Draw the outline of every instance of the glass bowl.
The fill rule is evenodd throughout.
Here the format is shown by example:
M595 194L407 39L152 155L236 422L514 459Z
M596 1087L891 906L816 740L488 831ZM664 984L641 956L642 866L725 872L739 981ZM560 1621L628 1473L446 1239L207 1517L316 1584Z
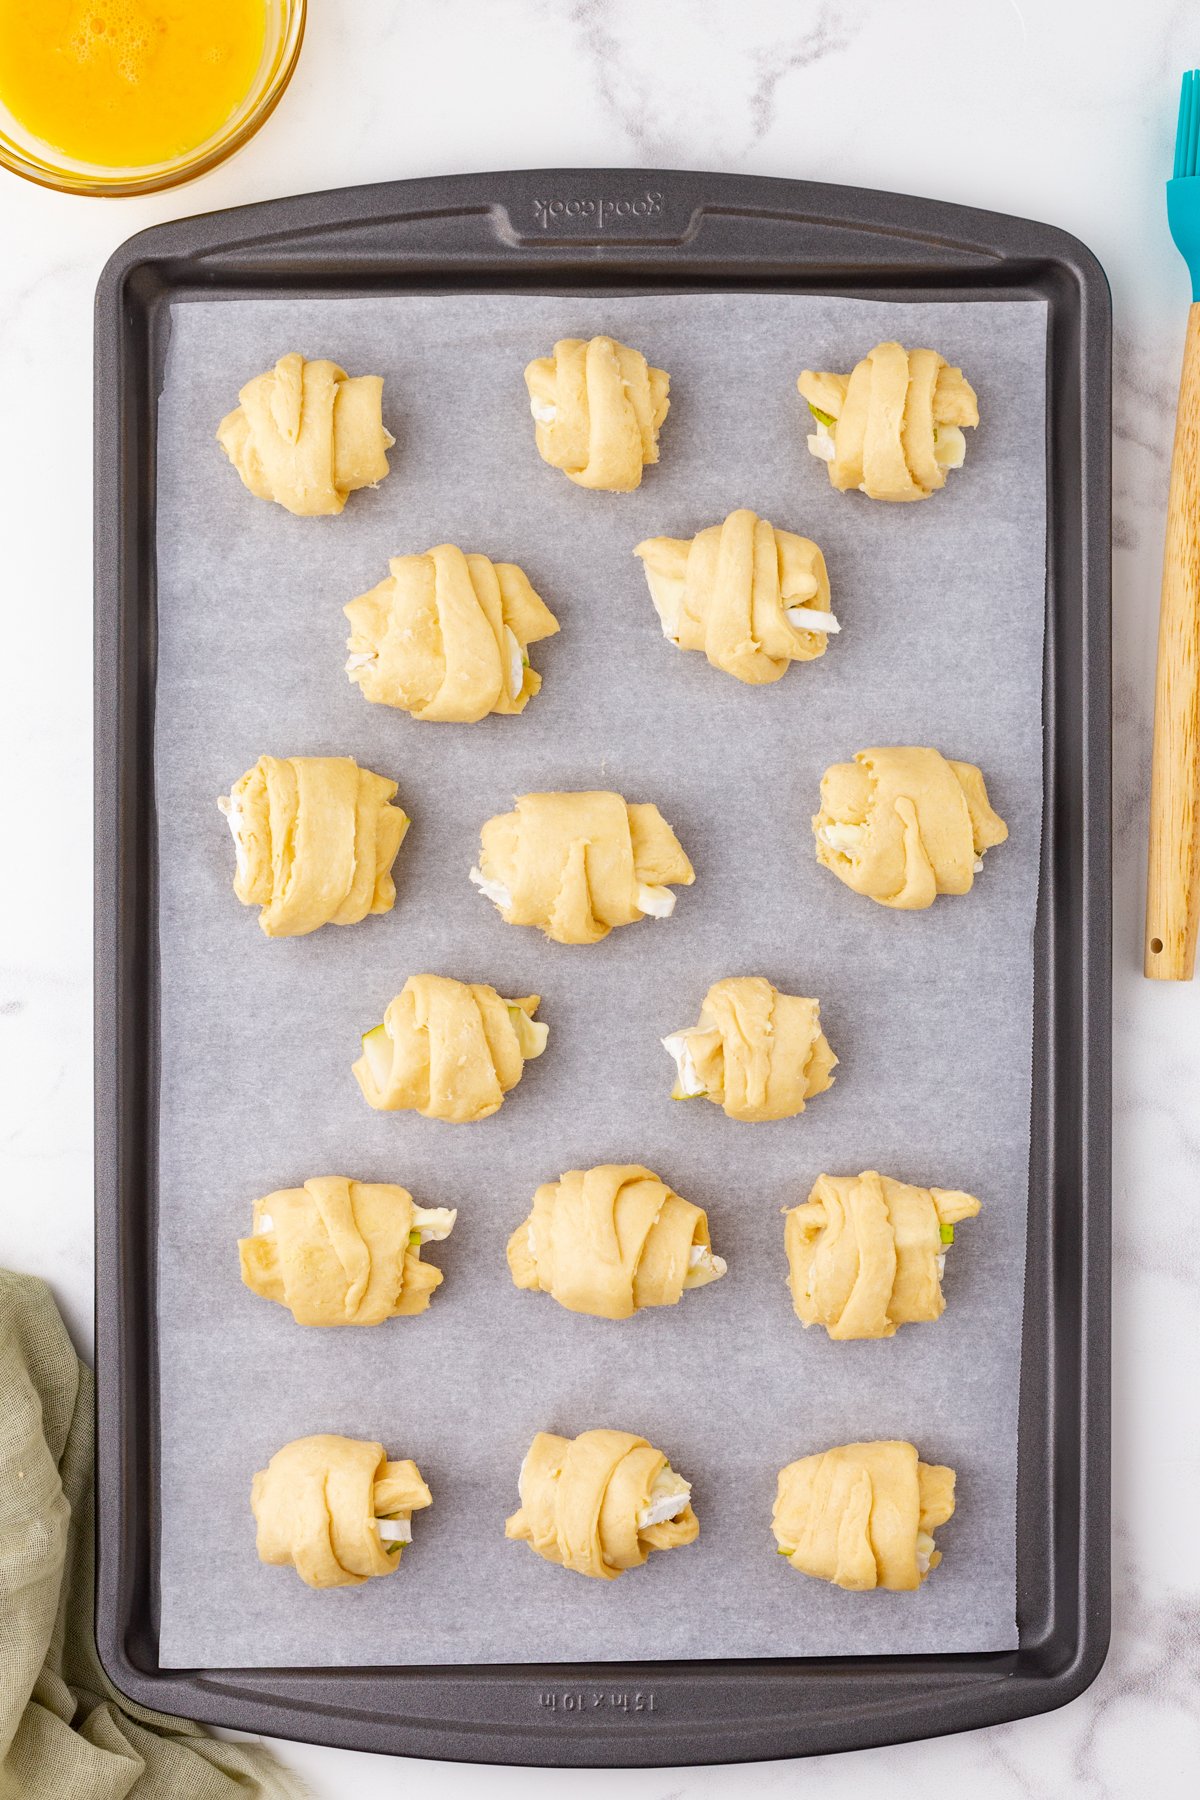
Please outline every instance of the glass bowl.
M248 142L274 110L290 80L299 55L305 28L306 0L266 0L266 27L262 59L248 92L219 130L187 152L166 161L126 168L97 165L73 158L31 135L0 101L0 166L40 185L75 194L118 197L158 191L187 182L213 168Z

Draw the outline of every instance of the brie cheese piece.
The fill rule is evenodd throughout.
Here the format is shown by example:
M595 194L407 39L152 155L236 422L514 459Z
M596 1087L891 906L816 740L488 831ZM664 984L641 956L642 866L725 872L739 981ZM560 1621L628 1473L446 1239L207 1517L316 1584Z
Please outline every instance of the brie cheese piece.
M650 1504L637 1514L637 1525L639 1530L644 1530L677 1517L689 1504L691 1493L691 1485L668 1466L656 1478L650 1490Z

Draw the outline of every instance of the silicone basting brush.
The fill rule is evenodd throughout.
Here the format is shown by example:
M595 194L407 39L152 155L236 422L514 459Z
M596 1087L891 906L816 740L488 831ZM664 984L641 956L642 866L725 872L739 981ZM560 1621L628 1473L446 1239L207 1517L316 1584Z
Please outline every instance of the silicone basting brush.
M1161 598L1153 752L1144 970L1153 979L1184 980L1193 977L1200 917L1200 69L1183 75L1172 179L1167 184L1168 219L1174 240L1188 265L1192 281L1192 298L1187 327L1170 478Z

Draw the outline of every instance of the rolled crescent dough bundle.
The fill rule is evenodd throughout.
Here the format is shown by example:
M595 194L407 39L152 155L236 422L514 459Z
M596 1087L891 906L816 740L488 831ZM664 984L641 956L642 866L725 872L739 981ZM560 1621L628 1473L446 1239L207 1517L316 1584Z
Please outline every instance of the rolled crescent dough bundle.
M843 1445L793 1462L780 1471L772 1525L780 1552L800 1571L852 1591L917 1589L941 1559L932 1534L954 1514L955 1470L918 1461L917 1450L908 1442L883 1441Z
M342 1176L309 1178L301 1188L276 1191L254 1202L252 1236L239 1240L242 1280L254 1293L288 1307L298 1324L315 1326L374 1325L393 1317L414 1315L427 1309L432 1292L443 1280L441 1271L420 1258L423 1243L447 1239L457 1218L455 1209L418 1207L407 1190L397 1185L356 1182Z
M604 335L587 340L563 339L555 344L553 356L532 361L524 371L540 456L582 488L629 492L640 484L643 466L658 461L658 433L668 410L669 377L664 371L650 367L640 353Z
M847 376L804 370L796 383L813 416L817 430L806 439L811 453L827 463L831 485L840 490L857 489L874 499L901 502L925 499L945 484L946 470L961 467L967 450L963 429L979 425L976 394L959 369L930 349L905 350L898 342L879 343Z
M411 1513L432 1504L432 1496L414 1461L389 1461L381 1444L333 1435L315 1435L287 1443L253 1479L250 1499L257 1524L257 1552L262 1563L293 1566L306 1585L316 1588L358 1585L369 1578L390 1575L400 1564L403 1546L411 1541Z
M677 1079L671 1095L677 1100L703 1096L722 1107L729 1118L746 1122L777 1120L802 1113L808 1100L830 1088L837 1059L821 1029L819 1001L782 993L763 977L732 977L720 980L707 991L697 1024L661 1040L677 1064Z
M804 1325L822 1325L833 1340L891 1337L900 1324L935 1321L945 1309L941 1283L947 1249L954 1241L954 1225L979 1213L980 1201L963 1191L919 1188L867 1170L856 1177L819 1176L806 1203L786 1211L785 1242L794 1309Z
M352 378L333 362L291 353L280 358L273 369L252 379L240 390L238 406L221 421L216 438L246 486L255 496L276 502L299 516L339 514L352 490L378 484L389 473L386 452L396 441L382 424L382 377L368 375Z
M506 1537L525 1541L542 1558L587 1576L610 1580L646 1561L650 1551L668 1549L695 1541L700 1525L690 1503L690 1484L673 1470L664 1455L639 1436L618 1430L598 1429L584 1432L573 1440L543 1432L536 1435L523 1462L519 1482L521 1508L506 1521Z
M351 624L346 672L369 701L395 707L423 720L475 722L492 713L520 714L542 683L529 664L528 645L558 632L558 623L518 566L442 544L422 554L390 558L390 576L343 608Z
M605 937L613 929L646 917L669 918L676 901L669 884L691 885L695 879L693 867L674 833L653 803L628 803L618 794L604 791L530 793L517 799L514 812L493 817L482 827L480 858L469 877L494 903L507 923L539 927L547 937L564 944L591 944Z
M491 985L463 983L453 979L428 974L411 977L388 1006L383 1022L362 1036L363 1054L352 1069L366 1100L376 1111L415 1110L427 1117L452 1122L474 1122L491 1116L521 1079L525 1062L542 1054L548 1037L548 1026L533 1019L540 1001L537 995L505 1001Z
M820 811L813 818L817 860L851 889L895 910L927 909L938 895L969 893L986 851L1008 839L1008 827L990 806L983 776L977 765L950 760L929 747L886 747L859 751L852 762L832 765L822 778Z
M668 1188L651 1170L638 1165L602 1165L586 1171L573 1170L536 1190L531 1213L508 1240L507 1258L516 1287L547 1292L567 1310L612 1319L625 1319L644 1306L676 1305L685 1290L710 1283L726 1273L726 1262L712 1254L706 1214Z
M841 629L830 608L829 583L823 554L812 540L776 528L745 508L687 540L658 536L636 546L665 636L684 650L702 650L711 664L745 683L757 685L778 681L792 661L812 660L825 652L829 635Z
M259 927L270 937L305 935L329 923L348 925L390 910L396 898L391 869L410 822L406 813L390 804L398 784L359 766L350 757L261 757L217 803L231 828L236 854L235 894L244 905L260 905Z

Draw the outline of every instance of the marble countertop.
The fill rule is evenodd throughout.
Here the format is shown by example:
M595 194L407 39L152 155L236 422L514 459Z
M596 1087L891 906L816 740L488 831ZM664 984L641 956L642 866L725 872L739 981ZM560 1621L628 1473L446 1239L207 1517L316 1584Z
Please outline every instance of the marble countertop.
M130 233L173 216L344 183L502 167L617 165L725 169L889 188L1036 217L1075 232L1098 254L1112 281L1116 317L1114 523L1116 937L1115 962L1114 1634L1110 1659L1092 1690L1061 1712L986 1732L804 1764L571 1776L572 1792L686 1799L819 1790L829 1800L885 1787L894 1800L961 1787L980 1800L1025 1796L1190 1796L1200 1760L1200 1449L1195 1394L1200 1371L1200 1260L1185 1249L1200 1171L1200 989L1147 983L1140 976L1141 910L1157 600L1166 483L1188 284L1166 228L1162 183L1170 165L1179 72L1200 59L1195 7L1168 0L760 0L354 0L311 0L309 36L293 87L261 135L240 157L184 191L139 201L96 202L56 196L0 176L0 390L7 396L0 459L3 505L0 736L7 877L0 890L0 1262L47 1276L85 1353L91 1344L91 331L94 282L108 253ZM550 1796L563 1780L553 1772L446 1767L283 1744L279 1752L319 1796Z

